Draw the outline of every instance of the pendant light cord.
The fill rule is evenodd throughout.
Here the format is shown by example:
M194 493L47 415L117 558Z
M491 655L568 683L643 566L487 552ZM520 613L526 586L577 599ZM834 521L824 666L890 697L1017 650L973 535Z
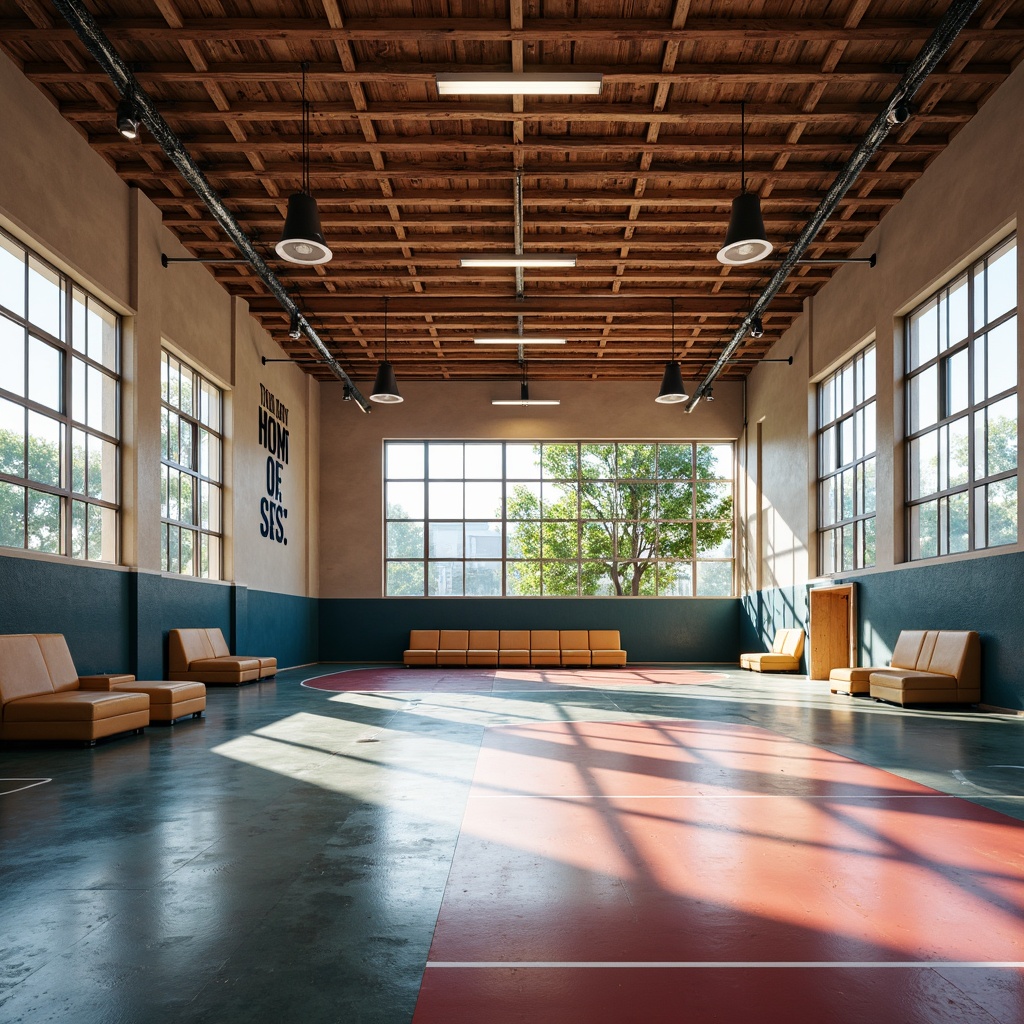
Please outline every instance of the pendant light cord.
M307 71L310 64L304 60L301 65L302 76L302 190L306 195L311 195L309 166L310 109L307 99L306 82Z
M384 298L384 362L388 362L388 298L386 295Z
M741 111L741 192L746 192L745 177L745 101L740 101Z
M671 335L672 357L672 363L676 362L675 322L675 299L674 295L671 299Z

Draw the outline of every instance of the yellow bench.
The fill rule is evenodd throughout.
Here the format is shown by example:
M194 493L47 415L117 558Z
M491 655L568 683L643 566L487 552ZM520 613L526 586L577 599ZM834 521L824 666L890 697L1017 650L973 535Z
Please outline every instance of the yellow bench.
M930 703L978 703L981 699L980 636L974 631L929 630L911 632L920 636L920 646L914 665L906 667L893 666L873 670L870 674L870 697L900 705ZM911 645L918 640L914 634Z

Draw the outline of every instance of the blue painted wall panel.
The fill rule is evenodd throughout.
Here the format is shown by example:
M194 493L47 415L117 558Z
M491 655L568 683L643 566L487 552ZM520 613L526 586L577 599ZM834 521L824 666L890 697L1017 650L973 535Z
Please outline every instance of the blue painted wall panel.
M0 633L32 633L55 632L64 634L78 670L83 674L111 671L131 671L131 630L128 612L133 575L127 572L0 555Z
M738 658L739 601L735 599L676 600L641 599L552 599L395 598L389 599L321 599L320 604L320 661L400 661L412 628L528 629L533 628L618 628L630 662L736 662Z
M279 669L319 661L318 642L318 603L316 599L249 590L247 594L247 627L245 636L240 629L237 643L240 653L253 653L277 657Z

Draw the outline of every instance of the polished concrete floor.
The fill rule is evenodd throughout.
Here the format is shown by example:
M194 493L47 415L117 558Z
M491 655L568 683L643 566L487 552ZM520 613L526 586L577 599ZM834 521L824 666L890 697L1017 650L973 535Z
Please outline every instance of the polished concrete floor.
M17 1022L295 1022L299 1024L393 1024L434 1018L416 1003L443 902L457 907L474 858L456 855L477 771L518 772L480 759L490 736L534 727L559 733L598 723L704 729L716 725L760 731L872 767L1002 814L1020 842L1002 855L1011 874L1024 875L1024 800L1024 718L951 709L907 711L831 694L824 683L711 668L687 685L672 685L653 672L651 681L574 686L571 672L551 673L556 685L455 692L385 688L331 692L301 685L301 680L339 670L338 665L283 672L276 681L234 689L210 688L207 717L86 748L0 746L0 1022ZM606 1010L589 1013L593 1023L723 1020L730 1016L681 1014L678 1003L661 1011L614 1009L610 995ZM495 990L502 1008L474 1010L478 1024L517 1020L559 1024L561 1017L525 1003L520 1014L508 989ZM463 925L447 914L443 941L460 940ZM1003 1005L1019 1000L1020 970ZM791 1024L818 1024L818 1018L789 1014ZM749 989L756 1006L772 996Z

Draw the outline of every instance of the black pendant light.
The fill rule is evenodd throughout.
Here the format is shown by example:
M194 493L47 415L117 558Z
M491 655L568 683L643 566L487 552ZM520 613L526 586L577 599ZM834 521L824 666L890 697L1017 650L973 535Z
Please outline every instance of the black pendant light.
M659 393L654 401L664 404L673 404L686 401L688 397L683 384L680 366L675 357L675 326L674 297L671 301L671 325L672 357L671 361L665 364L662 383Z
M373 390L369 397L371 401L384 404L396 404L404 401L398 390L397 382L393 367L388 360L388 300L385 295L384 302L384 360L378 367Z
M772 244L767 240L758 197L756 193L746 191L745 176L745 104L741 102L741 193L733 200L730 221L724 245L717 253L718 262L728 265L739 265L757 262L766 258L773 250Z
M332 260L333 253L326 244L322 231L316 201L311 195L309 168L309 132L310 110L306 94L306 75L308 63L302 62L302 190L289 196L287 213L282 237L275 247L276 252L282 259L295 264L310 265L322 264Z

